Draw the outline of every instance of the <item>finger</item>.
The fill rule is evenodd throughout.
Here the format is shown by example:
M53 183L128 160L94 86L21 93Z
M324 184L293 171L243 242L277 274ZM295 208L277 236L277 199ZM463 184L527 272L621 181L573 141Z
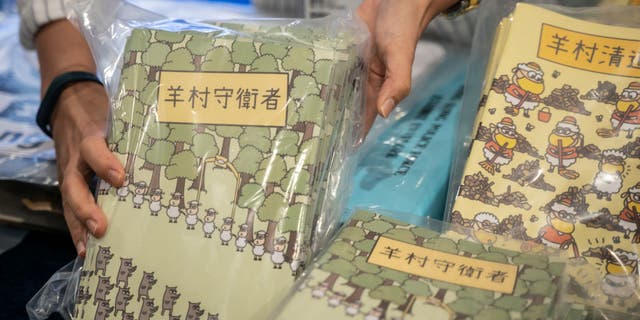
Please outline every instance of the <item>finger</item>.
M63 211L65 220L69 230L70 234L78 255L84 257L86 253L86 238L87 230L82 223L78 219L73 212L69 205L64 200L63 205Z
M80 155L94 172L101 178L105 179L110 184L117 187L121 186L124 180L125 173L121 164L118 160L108 148L104 139L99 136L91 136L83 139L80 145Z
M405 44L397 47L391 46L384 48L382 54L385 66L384 80L381 86L376 99L376 107L378 111L382 116L387 117L397 104L409 94L411 87L411 67L414 59L415 41L413 45L409 44Z
M100 238L106 230L107 224L106 218L101 210L95 202L84 177L77 168L67 166L64 176L63 181L60 187L63 197L76 218L94 236Z

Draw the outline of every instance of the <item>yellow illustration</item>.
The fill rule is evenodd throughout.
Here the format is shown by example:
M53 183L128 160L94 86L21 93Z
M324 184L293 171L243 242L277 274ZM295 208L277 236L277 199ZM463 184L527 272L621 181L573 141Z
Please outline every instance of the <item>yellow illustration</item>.
M578 172L568 169L568 167L576 163L578 156L578 148L584 146L584 139L581 133L575 117L571 116L567 116L557 123L549 137L545 156L546 160L549 164L549 172L553 172L557 168L558 174L568 179L575 179L579 176Z
M507 87L505 94L505 100L511 104L511 107L507 107L505 110L506 113L514 116L518 114L520 109L523 109L523 117L530 117L529 112L537 107L540 101L540 95L544 90L543 72L538 64L534 62L519 63L512 71L512 84Z

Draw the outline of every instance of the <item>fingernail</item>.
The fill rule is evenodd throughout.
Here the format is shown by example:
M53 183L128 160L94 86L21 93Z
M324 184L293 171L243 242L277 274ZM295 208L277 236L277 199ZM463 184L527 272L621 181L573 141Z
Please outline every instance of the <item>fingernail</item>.
M78 256L79 255L84 255L85 251L86 251L86 247L83 241L78 241L76 244L76 248Z
M389 98L383 103L379 110L382 115L382 116L386 118L394 108L395 106L395 101L391 98Z
M97 231L97 224L94 220L88 219L90 220L87 220L86 224L88 228L92 235L95 235L96 229Z
M108 177L111 182L116 183L114 182L119 182L121 179L122 174L117 170L111 169L108 174Z

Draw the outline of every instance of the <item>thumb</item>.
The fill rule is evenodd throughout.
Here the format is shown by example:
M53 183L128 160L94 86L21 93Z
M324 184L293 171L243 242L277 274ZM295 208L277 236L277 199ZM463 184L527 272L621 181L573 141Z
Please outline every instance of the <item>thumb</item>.
M386 118L399 102L409 95L411 87L411 70L414 58L415 47L415 43L411 44L405 43L404 45L394 46L388 49L386 52L382 53L383 61L385 65L385 77L377 97L376 105L378 112Z

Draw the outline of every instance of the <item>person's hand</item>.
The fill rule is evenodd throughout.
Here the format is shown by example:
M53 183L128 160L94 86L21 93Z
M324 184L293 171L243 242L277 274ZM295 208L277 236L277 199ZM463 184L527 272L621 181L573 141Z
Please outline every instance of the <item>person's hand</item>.
M79 255L84 256L86 248L87 232L98 238L105 233L107 226L107 219L96 203L89 188L88 183L94 173L116 187L122 185L124 178L124 168L108 148L105 140L107 121L109 110L108 98L104 88L97 83L89 82L78 82L67 87L60 97L50 120L55 147L58 170L58 177L63 204L64 217ZM53 77L67 71L82 71L95 72L95 66L88 47L81 35L67 20L61 20L50 24L41 29L36 38L36 42L41 69L42 83L43 90L47 88Z
M456 0L363 0L356 12L367 25L371 34L371 55L366 93L366 102L365 129L369 130L378 113L386 118L397 104L408 95L411 87L411 69L414 58L416 46L421 34L432 19L440 13L457 2Z

